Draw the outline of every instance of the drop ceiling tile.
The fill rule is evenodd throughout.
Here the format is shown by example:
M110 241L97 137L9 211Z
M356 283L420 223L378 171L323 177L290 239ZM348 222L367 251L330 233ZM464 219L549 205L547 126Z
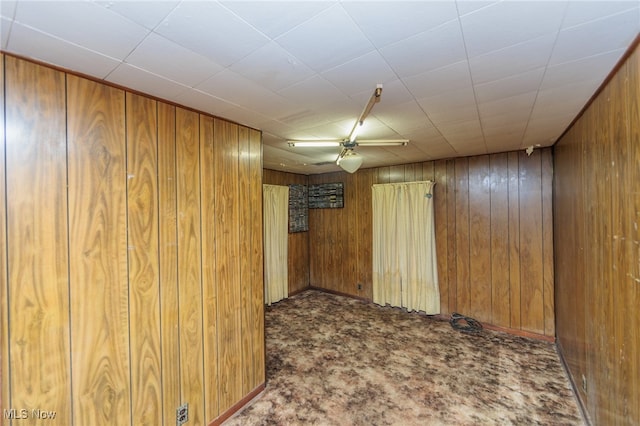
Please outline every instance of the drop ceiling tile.
M0 17L5 17L12 20L14 17L17 1L14 1L4 0L0 2Z
M269 39L264 35L239 18L226 8L215 2L191 1L184 1L169 14L169 16L154 30L159 34L190 50L196 52L221 65L226 67L239 60L255 50L268 43Z
M560 28L567 1L548 1L505 1L499 2L465 15L460 18L466 46L469 57L473 57L546 35L555 34Z
M603 81L608 74L625 52L626 48L611 51L598 55L570 62L566 62L555 66L551 66L546 70L543 81L541 86L541 90L546 90L580 81L589 80L593 79L594 75L602 76Z
M232 65L229 69L272 91L276 91L289 86L306 79L314 75L313 71L274 42L269 42Z
M292 129L295 128L297 132L306 133L311 129L328 124L333 122L333 120L323 117L319 117L316 111L308 108L300 107L291 113L275 117L273 121L287 126ZM289 135L288 138L303 138L303 135L299 135L293 136ZM316 135L308 134L311 136L318 136ZM322 137L330 137L326 135Z
M226 103L224 102L214 108L215 112L215 116L226 119L247 127L258 129L265 123L271 122L269 118L251 109Z
M480 121L477 118L463 122L459 122L443 125L438 125L437 128L446 139L456 138L462 140L465 138L475 139L473 138L482 138Z
M487 137L487 153L500 153L519 150L522 143L522 134L503 134L490 137Z
M106 80L124 87L133 88L138 91L163 99L172 99L177 95L185 91L187 87L157 75L148 72L128 64L121 64L113 71L109 75Z
M561 31L551 57L549 64L554 65L604 53L609 51L627 48L640 31L639 9L635 8L629 11ZM590 40L586 44L584 40Z
M100 79L104 78L121 63L117 60L86 49L32 29L18 23L14 22L12 26L10 39L7 48L13 53L51 64Z
M125 60L125 62L173 81L192 87L205 80L223 69L221 66L198 54L174 43L155 33L148 35Z
M195 88L235 105L248 107L260 111L268 111L272 118L277 116L290 114L298 109L294 104L283 97L256 84L238 74L226 69L203 82Z
M374 50L373 45L353 23L351 19L339 5L334 5L276 39L280 45L316 72L322 72L344 63L352 59L363 55Z
M264 1L221 1L223 5L251 25L268 36L274 39L309 20L326 9L334 5L335 2L329 1L281 1L269 2L267 8Z
M441 142L435 142L431 141L427 142L421 149L423 151L432 159L437 159L452 158L457 157L461 154L445 139L443 137Z
M4 50L8 50L9 36L12 25L12 21L4 17L0 17L0 49Z
M389 45L379 50L384 59L388 62L389 66L402 78L413 76L456 63L466 59L465 46L458 21L452 21L438 27Z
M508 138L515 142L520 143L526 129L526 121L524 122L519 122L516 124L508 123L503 125L499 125L488 127L483 124L483 132L488 146L490 145L494 148L496 147L498 139Z
M493 4L504 0L494 0L490 1L476 0L470 1L457 1L456 3L458 10L459 16L463 16L474 12L478 10L492 5Z
M341 140L347 138L353 127L356 118L331 122L327 122L311 127L305 129L305 131L312 135L314 139L320 139Z
M420 141L428 142L439 141L445 141L440 131L436 127L430 126L426 126L424 127L415 129L404 133L410 140L415 142Z
M565 14L562 25L565 29L592 21L598 20L632 9L637 9L640 5L637 0L625 0L619 1L611 0L601 1L570 1Z
M454 123L473 121L478 119L478 110L475 101L475 97L472 88L461 88L463 89L454 90L435 96L419 99L418 103L425 112L432 123L437 126Z
M539 68L534 70L502 79L481 84L474 85L474 89L479 104L486 103L523 94L537 91L540 87L545 72L545 68Z
M296 104L313 109L341 101L347 103L352 103L355 111L356 104L352 101L342 92L326 80L318 75L315 75L310 78L292 85L277 92L280 95Z
M439 95L451 91L462 89L471 89L472 87L469 69L469 65L467 61L463 61L435 70L407 78L401 79L416 99L419 99Z
M400 104L393 105L393 110L388 113L382 114L375 114L378 119L389 127L400 133L407 133L418 129L433 128L432 124L423 110L415 100Z
M500 126L512 124L526 123L533 109L536 97L536 92L505 99L489 104L479 105L480 116L483 128L488 127Z
M521 148L527 147L527 146L540 144L542 146L547 146L554 143L566 129L573 119L573 115L555 115L533 119L529 123L521 144Z
M110 0L108 1L96 1L96 3L125 17L136 23L141 25L148 29L153 29L160 24L165 17L181 2L179 1L168 1L170 0L155 1L151 8L148 0L144 1L116 1Z
M596 91L601 82L600 79L593 80L581 81L538 92L531 119L534 120L541 117L546 117L559 116L572 113L575 117Z
M378 51L373 51L324 72L321 75L344 93L349 96L375 88L378 83L385 83L397 79L396 75L379 53Z
M168 99L178 104L218 117L226 117L232 119L224 113L235 106L224 100L198 90L188 88L185 90Z
M457 21L457 10L455 1L449 0L448 1L422 2L343 2L342 6L349 14L355 23L378 48L391 44L431 29L450 21Z
M480 84L501 79L536 69L545 67L549 61L555 41L556 34L548 36L544 36L498 50L469 59L470 67L474 84Z
M124 59L147 34L148 30L113 12L91 2L81 1L56 2L50 1L24 1L18 3L16 11L16 22L32 27L71 43L116 59Z

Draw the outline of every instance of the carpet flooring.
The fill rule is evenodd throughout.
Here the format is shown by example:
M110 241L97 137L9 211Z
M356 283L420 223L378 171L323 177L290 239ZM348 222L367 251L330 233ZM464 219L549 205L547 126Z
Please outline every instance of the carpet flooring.
M484 329L478 334L463 333L452 328L448 322L390 307L383 307L351 298L309 290L266 308L266 355L267 377L266 389L240 412L225 422L224 426L243 425L580 425L584 424L568 379L553 344Z

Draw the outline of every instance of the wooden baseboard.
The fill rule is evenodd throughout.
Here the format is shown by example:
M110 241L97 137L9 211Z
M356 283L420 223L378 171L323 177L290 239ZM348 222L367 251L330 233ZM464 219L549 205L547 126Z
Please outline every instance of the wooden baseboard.
M351 298L364 301L367 302L372 302L371 300L364 297L358 296L357 296L350 294L322 288L318 287L310 286L304 290L314 290L337 295Z
M208 426L218 426L220 425L250 402L265 390L266 385L267 384L263 383L257 387L243 398L227 410L212 421L210 422Z

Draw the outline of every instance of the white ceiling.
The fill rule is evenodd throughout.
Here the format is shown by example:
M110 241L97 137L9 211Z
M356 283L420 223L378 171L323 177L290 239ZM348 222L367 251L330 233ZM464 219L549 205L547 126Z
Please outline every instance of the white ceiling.
M408 147L361 147L356 150L365 157L363 168L506 151L553 144L586 103L640 32L640 0L606 1L460 1L50 1L0 1L0 49L120 85L264 131L264 168L307 174L340 170L333 164L319 166L312 163L336 160L339 148L289 148L286 139L346 137L378 83L383 84L382 98L365 122L359 137L366 139L411 139Z

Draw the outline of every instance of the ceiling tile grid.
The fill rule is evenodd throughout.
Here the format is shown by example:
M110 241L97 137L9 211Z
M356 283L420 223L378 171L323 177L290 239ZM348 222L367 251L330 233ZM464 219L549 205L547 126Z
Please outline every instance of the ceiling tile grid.
M365 120L360 138L410 139L409 147L356 147L368 167L490 153L552 144L588 101L640 32L640 0L473 1L469 0L405 1L127 1L65 1L1 0L0 5L0 46L3 51L65 68L260 129L263 133L265 167L306 174L339 170L334 162L340 149L304 149L288 147L287 138L346 138L377 84L383 84L382 97Z

